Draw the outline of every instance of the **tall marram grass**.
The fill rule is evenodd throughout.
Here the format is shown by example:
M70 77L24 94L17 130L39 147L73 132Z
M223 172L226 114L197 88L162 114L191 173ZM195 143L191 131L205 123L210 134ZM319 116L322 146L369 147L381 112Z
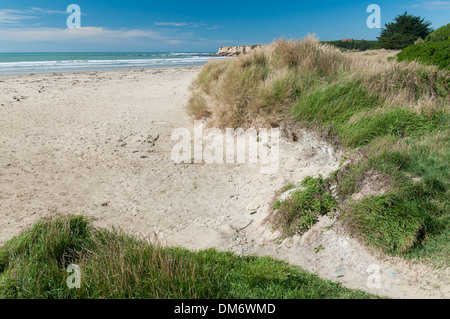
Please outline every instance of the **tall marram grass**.
M61 216L56 218L39 221L35 226L19 235L0 247L0 298L75 299L207 299L324 298L371 298L367 293L347 289L338 284L323 280L296 267L269 258L243 257L228 253L209 250L194 253L180 248L163 247L157 244L141 240L117 230L99 229L93 226L92 221L82 216ZM81 287L70 289L66 283L70 273L65 272L69 263L78 265L81 272Z
M287 106L291 106L310 90L319 85L327 78L338 76L339 71L347 70L350 63L348 58L336 49L326 46L320 46L312 36L303 41L293 40L287 41L283 40L261 48L252 54L243 56L235 60L226 60L218 62L208 62L197 78L192 87L193 94L204 94L210 97L211 103L209 111L212 118L212 124L221 127L225 125L236 127L243 127L262 123L269 126L274 126L284 119ZM191 115L197 118L202 118L201 112L194 112L199 108L197 100L191 100L188 107Z
M366 59L362 56L345 54L333 47L321 44L312 35L300 40L279 40L269 45L263 46L254 53L233 59L208 62L192 85L193 96L203 95L208 98L207 114L211 119L211 125L220 127L229 126L240 127L257 125L277 126L285 120L296 103L311 94L332 84L337 84L341 82L359 83L368 94L378 98L383 106L408 108L417 113L432 113L437 109L448 111L450 80L449 74L434 67L421 65L415 62L407 63ZM204 100L193 98L188 105L190 114L197 118L204 118L205 111Z
M221 61L209 62L192 85L193 96L201 95L205 100L192 99L190 109L202 111L190 113L198 118L207 110L211 126L223 127L282 126L292 123L319 133L337 146L343 147L351 161L327 179L324 189L335 189L337 205L341 213L341 218L348 230L361 238L368 244L390 254L413 258L420 257L441 264L449 264L450 188L450 73L418 62L397 62L344 53L332 47L320 44L313 35L301 40L279 40L258 49L255 53ZM310 203L301 191L297 200L282 205L286 223L278 222L282 228L289 230L311 212L303 211ZM385 175L389 193L356 197L363 187L375 182L365 177ZM293 204L292 213L285 211Z

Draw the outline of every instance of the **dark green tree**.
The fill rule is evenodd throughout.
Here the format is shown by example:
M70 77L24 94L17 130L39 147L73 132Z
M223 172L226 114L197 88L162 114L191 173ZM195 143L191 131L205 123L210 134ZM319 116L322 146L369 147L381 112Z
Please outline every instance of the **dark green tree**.
M395 50L403 49L413 44L420 38L425 39L433 30L430 28L431 22L427 21L419 16L414 16L405 12L404 14L396 17L393 22L386 24L384 29L381 30L381 34L378 38L379 48L390 49L397 49Z

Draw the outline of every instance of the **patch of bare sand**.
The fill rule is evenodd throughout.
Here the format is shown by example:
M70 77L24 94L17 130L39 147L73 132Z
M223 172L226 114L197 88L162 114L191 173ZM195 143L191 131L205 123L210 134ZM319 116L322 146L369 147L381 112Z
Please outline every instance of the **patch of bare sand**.
M393 50L379 49L377 50L371 50L356 52L346 52L351 56L360 56L373 61L387 61L389 57L393 57L398 54L402 50Z
M189 94L188 87L198 74L200 67L176 68L17 76L2 77L0 86L0 244L17 235L41 218L63 213L83 214L95 218L97 225L103 227L116 226L145 238L155 238L164 243L192 249L215 248L246 254L267 255L285 260L330 279L341 282L346 286L396 298L449 297L448 284L437 272L421 265L413 265L397 259L377 258L358 243L334 227L335 221L324 219L302 238L294 238L278 243L278 236L266 221L275 192L288 183L301 181L306 176L327 175L338 167L340 156L329 147L305 132L299 132L296 143L283 139L280 146L280 168L275 175L261 175L257 165L243 165L174 164L171 158L171 150L175 143L170 139L174 128L191 128L193 123L184 110ZM367 267L371 264L379 264L382 272L382 289L367 288Z

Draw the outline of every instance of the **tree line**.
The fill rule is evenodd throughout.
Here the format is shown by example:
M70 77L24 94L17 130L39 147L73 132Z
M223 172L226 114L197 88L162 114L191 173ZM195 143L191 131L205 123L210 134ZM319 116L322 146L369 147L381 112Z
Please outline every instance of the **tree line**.
M422 17L409 14L406 11L405 13L396 17L393 22L387 23L381 31L380 35L376 41L360 40L345 41L341 40L335 41L323 41L323 43L327 43L343 49L364 51L374 49L401 50L413 44L426 38L433 30L431 27L431 22Z

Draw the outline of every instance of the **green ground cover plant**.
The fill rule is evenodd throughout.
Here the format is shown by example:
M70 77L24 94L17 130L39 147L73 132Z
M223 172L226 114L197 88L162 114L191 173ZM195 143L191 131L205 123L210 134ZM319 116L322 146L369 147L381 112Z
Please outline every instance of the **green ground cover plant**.
M249 256L239 256L232 253L209 250L193 252L179 248L163 247L155 243L140 240L117 229L108 230L94 227L91 220L83 216L68 215L40 221L34 226L0 247L0 298L13 299L19 298L54 299L209 299L287 299L373 298L369 294L344 288L339 284L324 280L299 268L274 259ZM81 274L80 288L69 289L66 281L70 274L66 270L71 263L79 266Z

